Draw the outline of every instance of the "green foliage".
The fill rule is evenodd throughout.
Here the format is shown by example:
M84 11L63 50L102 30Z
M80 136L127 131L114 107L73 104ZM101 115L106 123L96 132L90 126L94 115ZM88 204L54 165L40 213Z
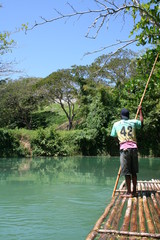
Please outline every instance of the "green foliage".
M51 112L49 112L45 111L47 112L43 112L39 113L41 112L36 112L32 113L32 129L37 129L41 127L46 128L48 126L47 121L48 117L49 118L51 114Z
M138 45L145 45L146 43L153 44L157 44L157 46L160 42L160 36L159 32L160 26L160 14L159 1L155 0L149 0L151 1L147 1L144 3L139 3L137 7L133 7L132 14L132 16L135 22L133 29L131 32L131 35L135 33L136 33L136 38L138 41ZM140 18L137 17L141 16L140 17ZM139 16L138 14L139 12ZM137 19L137 23L136 21Z
M0 87L0 92L1 96L0 101L1 106L0 111L0 123L1 127L6 127L13 128L17 127L21 128L25 127L29 129L33 128L32 127L32 112L38 108L38 104L39 100L38 96L35 93L33 87L38 80L39 79L33 78L35 79L32 78L28 79L22 79L15 81L14 82L10 81L5 84L1 84Z
M18 139L16 135L13 134L9 131L2 129L0 129L0 157L8 157L12 156L10 157L19 156L23 156L25 155L25 151L24 150L20 145L19 139Z
M96 96L93 100L89 107L89 111L86 121L86 127L89 129L97 129L97 130L102 128L102 127L106 121L106 115L105 108L101 101L100 96Z
M44 129L39 129L37 132L37 136L33 139L32 140L31 144L33 151L32 150L33 155L40 156L56 156L63 155L65 154L62 147L62 142L59 135L58 134L53 128L50 128L46 130Z
M103 130L105 129L101 129L101 132L99 132L95 129L87 129L87 128L77 132L77 134L75 140L75 144L78 146L79 152L81 155L88 156L107 155L112 155L110 156L119 155L119 146L115 141L115 139L109 136L107 136L106 131Z
M37 84L37 88L45 97L48 101L53 103L55 102L60 105L64 112L68 120L68 127L69 131L72 127L72 124L76 114L75 111L75 100L77 96L78 88L78 87L72 74L71 75L71 71L67 69L65 70L60 70L56 71L58 72L54 72L47 77L43 79Z
M26 24L22 24L21 29L21 30L26 32L28 29L28 27L29 23L24 23Z
M66 119L64 115L59 115L57 111L51 111L45 110L47 111L43 110L45 111L39 111L32 113L32 129L44 128L51 127L49 126L57 127L62 124L66 121Z
M122 99L124 99L120 102L125 106L128 106L128 108L133 109L138 106L146 85L148 79L154 62L157 55L157 51L153 50L148 50L142 57L138 59L137 64L137 74L136 78L131 78L126 84L123 89ZM159 80L160 72L159 68L160 64L160 60L158 60L155 67L154 71L152 75L146 92L143 101L144 111L149 112L151 112L159 102L159 91L160 85Z
M9 32L3 32L5 33L0 33L0 55L2 55L6 53L11 50L11 46L15 45L14 44L14 40L9 40L10 34Z
M119 147L113 138L110 137L111 128L114 122L120 119L120 110L125 107L130 110L130 117L134 118L155 58L160 49L158 48L147 50L145 54L133 61L127 55L128 52L121 52L109 62L96 78L95 74L95 69L100 69L106 58L105 56L99 58L90 66L73 67L72 70L60 71L52 74L48 77L44 79L23 79L13 82L4 81L0 83L0 92L1 96L0 101L1 106L0 113L0 125L15 129L11 131L2 131L0 136L2 149L1 150L1 156L27 155L28 154L20 145L21 139L28 139L31 143L31 152L36 156L55 156L78 155L119 155L118 151ZM137 134L139 151L142 156L149 155L160 156L160 95L159 91L160 87L160 59L158 59L155 69L148 86L143 102L142 106L144 117L144 129ZM70 113L68 121L74 121L73 126L77 125L75 130L66 131L66 116ZM114 75L116 80L110 86L106 80L109 77L114 80ZM68 109L68 113L64 101L69 101ZM121 70L125 70L127 72L121 75ZM59 99L60 104L54 103ZM70 111L74 105L74 112ZM77 100L73 103L69 102L73 100ZM57 132L55 128L59 129Z
M120 88L124 85L127 80L133 76L134 76L136 67L135 61L136 53L130 50L126 50L120 49L122 50L117 51L117 53L112 56L112 58L111 59L110 54L106 54L99 57L98 57L90 67L90 72L92 73L92 77L94 77L100 81L106 83L107 85L114 86L120 90ZM98 75L97 77L97 73L98 71Z
M7 53L11 52L13 47L15 46L15 43L13 39L10 39L10 35L12 34L7 31L3 31L5 32L0 32L0 58L1 56L0 61L0 73L1 73L0 77L2 80L3 76L8 76L12 71L13 73L12 65L11 67L12 63L10 62L3 61L3 55L5 55Z
M69 131L58 131L58 133L59 133L62 140L64 155L70 156L77 155L81 155L82 153L79 147L77 139L77 136L82 135L80 134L84 131L82 130L71 130Z
M83 153L81 154L87 156L91 155L89 156L94 156L98 154L97 144L96 140L97 136L97 131L93 129L83 129L78 135L77 133L76 140L77 144L78 144L80 152Z

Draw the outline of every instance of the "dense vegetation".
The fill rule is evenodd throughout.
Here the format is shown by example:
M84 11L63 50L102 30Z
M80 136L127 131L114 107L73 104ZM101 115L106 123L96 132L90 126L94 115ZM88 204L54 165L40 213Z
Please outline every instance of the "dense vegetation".
M120 6L114 1L101 0L96 2L96 6L99 6L99 10L90 9L86 11L78 11L70 4L72 12L68 14L62 14L58 11L60 16L48 21L47 18L42 18L43 22L34 24L31 29L45 23L58 21L60 19L71 18L77 16L83 16L87 14L98 14L89 28L88 35L90 35L92 29L96 30L95 37L112 16L117 17L117 12L125 19L125 15L130 15L134 21L132 30L130 33L133 39L119 42L122 46L113 53L107 55L103 55L98 58L89 66L74 66L70 69L61 69L44 78L39 79L35 78L24 78L13 81L2 77L8 72L12 71L9 66L1 61L0 66L1 75L0 88L0 141L1 145L0 152L0 157L11 156L28 156L32 155L45 156L88 155L114 155L118 153L118 144L110 136L111 128L114 122L120 118L120 110L125 107L130 110L130 117L134 118L154 62L157 55L160 51L160 14L159 1L155 0L141 1L122 1ZM139 149L139 153L144 156L160 156L160 58L159 56L155 69L153 73L142 105L144 117L144 127L137 135ZM0 56L2 56L14 46L14 40L8 40L9 32L0 33ZM127 46L132 43L143 46L148 44L149 48L140 56L129 50L122 50ZM29 27L24 24L22 26L26 31ZM99 25L96 24L98 20Z
M119 119L121 108L125 107L129 109L132 118L134 118L148 78L158 50L147 50L145 54L138 59L132 51L124 50L120 51L106 62L107 55L103 55L97 59L89 66L74 66L70 69L63 69L52 73L45 78L40 79L32 78L19 79L16 81L7 80L1 81L0 88L0 127L1 125L0 135L1 147L0 156L28 156L32 155L45 156L88 155L114 155L118 154L118 143L110 137L110 133L113 122ZM144 156L160 156L160 84L159 80L160 74L160 58L157 63L142 104L144 117L144 126L143 130L137 133L139 149L140 154Z

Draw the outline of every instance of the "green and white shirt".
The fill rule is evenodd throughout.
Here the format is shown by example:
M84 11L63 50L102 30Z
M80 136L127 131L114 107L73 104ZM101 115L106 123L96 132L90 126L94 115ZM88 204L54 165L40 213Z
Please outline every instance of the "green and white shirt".
M118 138L120 145L120 149L132 147L137 147L136 133L136 129L140 129L141 127L141 121L139 120L134 119L124 120L123 119L115 123L114 124L112 128L111 135L113 137L118 137Z

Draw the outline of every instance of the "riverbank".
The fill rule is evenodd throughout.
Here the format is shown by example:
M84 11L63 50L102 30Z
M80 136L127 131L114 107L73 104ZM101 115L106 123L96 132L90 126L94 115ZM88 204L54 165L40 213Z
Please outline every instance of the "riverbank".
M100 134L93 129L91 130L86 129L80 130L73 130L69 131L65 130L55 130L53 127L43 129L41 128L37 130L15 129L0 129L0 141L1 145L0 152L0 157L14 157L16 156L21 157L44 156L75 156L79 155L84 156L119 156L119 145L117 141L113 138L109 136L104 132ZM137 137L140 157L160 157L160 144L156 145L152 142L148 140L142 135L138 134Z

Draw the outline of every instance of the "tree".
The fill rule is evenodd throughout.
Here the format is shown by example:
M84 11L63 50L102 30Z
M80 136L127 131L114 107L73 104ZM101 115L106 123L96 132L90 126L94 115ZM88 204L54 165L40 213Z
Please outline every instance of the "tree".
M86 33L86 37L95 39L98 35L99 31L114 18L119 21L119 18L122 17L123 23L125 23L125 19L128 15L132 17L134 21L133 26L131 33L132 39L123 40L119 40L111 45L111 46L120 45L120 47L116 51L125 47L133 43L137 43L137 45L144 45L148 43L151 44L159 44L160 40L160 15L159 0L146 0L145 3L141 0L124 0L119 2L118 0L108 1L110 0L94 0L91 2L95 3L94 8L80 11L74 8L74 6L69 3L68 4L71 10L69 13L63 13L57 10L56 11L58 15L50 19L45 18L41 17L42 22L37 22L31 27L27 29L31 29L30 30L40 25L61 20L62 19L67 19L75 17L79 18L89 14L93 19L92 23L88 27L88 32ZM98 51L104 50L109 47L108 45Z
M142 105L144 116L144 126L142 134L143 134L139 145L142 154L146 153L147 148L148 154L152 154L155 156L159 156L160 152L160 121L160 91L159 93L160 85L160 80L159 82L160 74L160 59L158 58L154 71L152 75L145 94ZM152 68L154 62L158 52L159 52L159 48L155 49L147 50L145 54L138 59L137 60L137 74L136 78L131 78L125 85L122 92L121 99L121 106L126 106L129 110L130 108L131 116L134 118L139 104L143 93Z
M38 108L39 100L38 96L36 95L34 90L34 86L39 79L27 78L29 79L20 79L16 81L9 81L0 85L0 96L1 94L0 103L1 106L0 111L0 123L1 127L6 127L6 126L11 128L20 127L26 127L27 129L31 129L32 127L32 112Z
M0 79L4 80L3 79L3 78L8 76L13 73L18 73L22 72L19 70L15 70L13 67L16 63L16 61L3 61L2 56L8 53L11 53L13 48L15 47L16 43L11 37L12 33L7 31L2 31L4 32L0 32ZM22 24L22 27L19 29L15 31L18 32L24 29L26 29L26 25ZM0 5L0 9L2 6L3 5Z
M150 49L152 50L147 50L145 54L137 59L137 62L136 77L133 77L128 80L123 89L122 101L127 103L128 107L132 109L136 106L137 107L139 103L143 93L149 76L154 62L156 57L159 50L154 50ZM146 93L144 98L143 103L147 109L146 114L152 110L159 102L159 96L160 98L159 89L160 85L159 83L159 79L160 73L159 68L160 60L158 59L153 73L150 80Z
M97 132L101 132L103 127L107 128L109 123L112 119L113 118L113 114L112 111L115 106L115 101L114 97L110 88L106 88L105 86L101 85L101 88L97 89L97 94L93 98L91 103L89 106L89 112L86 119L86 125L88 129L96 130Z
M15 44L14 40L10 40L9 37L10 39L10 33L6 31L7 32L0 33L0 55L1 56L11 51L11 50L15 45ZM2 77L14 72L12 68L13 62L3 62L3 61L0 56L0 77L1 79Z
M122 87L126 82L129 79L135 75L136 65L135 57L136 59L136 53L130 50L125 50L121 49L116 53L108 60L109 55L107 54L99 57L92 63L90 67L90 71L92 78L95 78L97 82L98 81L102 82L110 86L115 86L119 91L121 86Z
M9 40L10 34L9 32L2 32L4 33L0 33L0 55L3 55L9 51L10 51L14 43L15 43L14 40Z
M47 77L40 81L37 86L37 90L39 87L39 90L44 97L51 103L52 102L59 104L63 110L68 120L68 127L69 131L72 127L74 118L75 118L76 113L75 112L75 104L78 92L78 88L79 88L78 84L75 82L74 78L69 69L63 70L64 69L60 70L56 71L58 72L54 72Z
M133 29L131 32L131 34L136 33L136 39L138 40L138 44L144 45L147 43L154 44L158 45L160 42L160 15L159 0L149 0L148 2L144 3L139 3L142 1L138 0L133 0L134 6L132 9L132 16L135 22ZM138 19L138 15L139 13L140 20L136 20Z
M72 73L79 87L78 94L78 103L80 107L78 114L79 117L85 119L89 111L89 105L91 104L93 97L95 97L97 93L97 89L101 86L101 83L98 83L93 77L93 75L91 71L90 65L84 66L76 66L76 65L72 67Z
M5 33L0 33L0 57L1 55L0 60L0 76L1 80L4 76L8 76L11 73L15 72L12 67L13 66L13 62L4 62L2 59L2 55L3 55L11 51L11 49L15 46L15 42L13 40L9 40L9 38L10 34L7 32L3 32Z

